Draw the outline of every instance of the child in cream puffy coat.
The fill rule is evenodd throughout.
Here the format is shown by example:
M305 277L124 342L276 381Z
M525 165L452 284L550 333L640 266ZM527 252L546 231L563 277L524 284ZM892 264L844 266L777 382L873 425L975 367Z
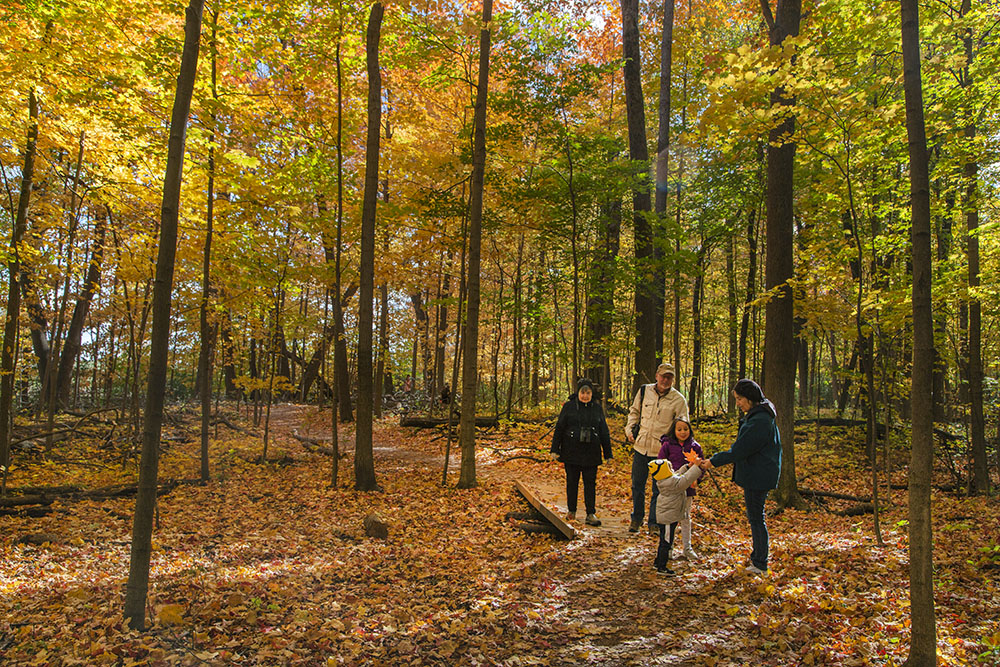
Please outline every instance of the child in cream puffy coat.
M657 485L659 492L656 507L656 520L659 525L659 543L654 564L658 574L671 576L675 573L667 567L677 522L682 519L691 502L691 498L685 491L702 475L702 470L697 464L685 465L674 471L670 461L664 458L650 462L649 466ZM669 530L669 539L666 538Z

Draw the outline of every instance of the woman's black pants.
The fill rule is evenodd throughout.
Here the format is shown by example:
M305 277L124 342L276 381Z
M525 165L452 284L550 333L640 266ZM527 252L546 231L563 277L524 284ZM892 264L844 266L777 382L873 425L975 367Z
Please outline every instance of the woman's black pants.
M579 481L582 475L584 488L584 501L587 514L596 514L596 488L597 466L581 466L565 462L566 480L567 510L571 513L575 513L577 509L577 504Z

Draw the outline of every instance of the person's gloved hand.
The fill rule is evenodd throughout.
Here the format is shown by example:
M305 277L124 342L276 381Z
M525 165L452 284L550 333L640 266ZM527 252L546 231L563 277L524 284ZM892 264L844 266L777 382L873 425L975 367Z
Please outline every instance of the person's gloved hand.
M555 452L550 452L550 456L551 460L555 461L559 461L560 457L559 453Z

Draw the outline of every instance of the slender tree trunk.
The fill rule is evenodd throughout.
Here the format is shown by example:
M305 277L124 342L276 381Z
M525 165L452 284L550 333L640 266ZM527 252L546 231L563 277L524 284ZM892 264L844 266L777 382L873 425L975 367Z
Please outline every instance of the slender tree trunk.
M540 371L541 349L541 306L542 276L546 263L545 258L546 254L544 248L540 251L538 265L534 273L532 284L531 329L530 333L531 339L531 357L530 394L532 407L538 406L540 402Z
M110 221L110 209L106 216L99 217L96 224L95 237L82 291L77 299L61 354L57 382L59 402L64 405L69 401L70 380L81 346L82 333L89 309L100 284L107 225Z
M214 106L209 113L210 127L208 161L208 175L206 205L206 227L203 251L203 273L202 296L200 307L200 345L198 373L200 378L201 426L200 476L202 483L207 483L210 477L209 458L209 433L211 409L212 361L214 338L212 327L208 314L209 300L211 296L211 256L213 235L214 213L215 164L214 147L216 136L216 115ZM213 101L218 101L217 86L217 38L218 11L214 9L211 13L211 89Z
M458 301L455 314L456 322L455 356L452 366L451 387L457 389L463 353L464 340L462 336L465 329L463 325L463 318L467 293L467 265L466 261L469 229L468 208L463 206L464 212L461 227L460 275L458 290ZM447 420L447 437L441 486L446 486L453 438L453 418L455 411L453 407L456 399L456 393L453 389L449 402L442 407L446 410ZM465 189L463 184L462 201L465 201Z
M334 376L333 389L334 395L333 418L341 423L347 423L353 421L353 412L350 393L350 382L342 300L342 247L344 198L343 193L343 98L341 46L343 34L338 34L335 57L337 76L337 136L337 213L335 255L335 284L333 306L334 328ZM337 459L334 455L333 472L333 485L336 486L338 469ZM333 426L334 448L336 452L337 427ZM344 29L341 23L340 30Z
M739 378L738 372L739 354L737 290L736 286L736 262L735 239L731 234L727 242L727 282L728 316L729 342L728 353L727 387L732 388ZM727 403L726 412L730 415L735 415L735 398L732 391L726 391Z
M983 389L982 328L981 303L978 292L980 284L979 219L978 183L978 161L974 159L977 133L976 115L970 98L966 112L968 123L965 129L965 135L968 142L968 157L964 166L965 188L965 216L968 235L966 247L967 255L969 297L968 310L968 369L970 409L970 434L972 449L972 476L970 482L971 493L989 493L990 482L986 444ZM961 84L971 99L973 82L972 64L976 55L972 28L968 27L964 36L966 64L963 70ZM961 15L965 17L971 10L971 0L963 0Z
M948 417L946 394L948 371L948 358L940 352L946 343L948 334L948 323L951 298L947 295L942 297L934 309L935 329L935 356L933 386L934 422L945 421ZM951 252L952 236L952 217L955 204L955 200L950 188L944 198L944 211L937 216L936 235L936 255L937 263L935 269L939 279L943 278L942 273ZM935 189L940 197L941 179L936 179Z
M665 221L669 188L669 155L672 67L672 49L674 18L674 0L664 0L661 34L660 57L660 73L658 119L658 129L655 168L655 191L654 208L656 215L654 234L654 256L656 260L654 281L657 287L654 297L655 319L655 349L657 355L662 355L664 348L665 275L664 251L666 246Z
M698 253L694 288L692 299L692 314L693 326L692 349L692 364L690 386L688 397L691 417L701 413L702 408L700 395L702 391L701 379L702 369L702 352L703 348L702 333L702 304L706 266L710 253L710 248L703 241Z
M792 111L795 100L782 86L771 93L771 107L774 112L784 114L784 119L770 132L767 153L767 220L766 289L775 294L766 304L764 369L763 378L766 392L777 408L777 420L782 442L782 465L776 499L782 507L798 507L805 504L798 493L795 474L794 439L794 384L796 367L794 329L794 296L789 282L793 277L794 220L793 216L795 143L792 139L795 126L795 118ZM801 11L801 0L778 0L775 15L772 19L769 3L763 1L762 6L770 31L771 46L783 46L786 38L798 36Z
M572 361L572 376L574 380L580 376L580 363L579 358L581 321L580 272L580 264L578 243L579 227L577 198L574 180L574 168L572 150L569 135L569 124L564 120L564 126L567 134L565 150L568 164L568 177L567 184L571 208L571 228L570 232L572 268L573 302Z
M619 251L621 218L621 200L606 202L601 208L599 237L594 253L594 257L590 272L589 296L587 310L589 341L586 374L599 385L607 397L612 392L611 380L605 372L610 354L609 350L611 343L610 339L614 314L615 262ZM606 405L607 400L601 402Z
M656 324L656 293L662 291L662 285L656 285L655 257L653 231L649 216L652 208L649 187L648 165L649 159L646 137L645 109L641 84L640 51L640 39L638 25L638 0L621 0L623 28L623 43L625 99L628 128L629 155L638 170L635 175L637 184L632 193L634 216L633 220L635 253L637 275L634 297L636 323L635 374L633 378L633 392L643 383L652 381L657 365Z
M138 488L133 527L129 570L124 609L124 617L132 629L143 630L145 626L145 614L149 575L153 513L156 500L159 449L166 384L170 323L170 311L186 131L197 67L201 22L204 0L191 0L186 12L185 37L170 126L168 153L160 220L160 240L157 259L153 301L153 328Z
M672 287L673 305L672 313L673 317L672 356L675 373L675 377L680 378L683 372L681 346L681 330L682 312L681 303L682 285L687 278L675 263L674 278ZM680 257L683 217L683 189L682 185L685 174L685 155L682 150L679 154L675 192L675 221L676 235L674 247L676 256ZM681 107L681 133L686 132L688 92L688 69L685 63L684 73L682 79L682 88L684 103ZM688 7L688 19L691 19L690 1Z
M373 379L372 356L375 238L376 234L376 212L378 188L378 167L381 132L381 76L379 66L379 40L384 8L381 2L374 2L371 9L366 38L368 82L368 117L365 180L362 215L358 328L359 332L357 368L358 376L357 420L355 445L355 489L361 491L377 490L373 456L372 428L373 412Z
M748 266L744 306L740 327L739 340L739 361L738 374L739 378L747 378L747 346L750 324L754 308L753 303L756 299L757 261L757 208L750 208L747 224Z
M375 374L374 386L375 392L374 396L375 406L374 413L377 418L381 418L382 412L383 394L392 394L392 383L391 368L386 359L389 351L388 318L388 311L389 305L387 280L383 277L379 290L380 298L378 361ZM382 192L383 202L389 204L389 168L387 167L385 177L382 182ZM383 258L388 256L390 245L389 229L387 225L383 230ZM385 122L385 139L388 145L392 138L392 128L387 114Z
M380 419L382 415L383 395L392 393L392 387L391 374L386 372L387 365L386 358L388 351L388 288L386 282L381 282L379 289L379 338L377 363L375 371L373 386L374 416Z
M78 194L82 188L80 177L85 147L85 132L80 133L78 156L70 192L68 234L64 281L62 293L54 324L50 362L47 367L41 395L44 399L47 417L46 429L47 433L45 449L50 451L54 443L52 435L58 396L58 373L60 349L70 288L70 277L74 269L74 252L81 208L83 200ZM71 381L68 376L67 384Z
M509 379L507 390L505 415L509 421L513 407L514 390L517 379L517 371L520 365L520 360L523 353L522 312L522 271L524 258L525 236L523 231L518 236L518 247L516 269L513 286L514 296L514 310L512 317L513 341Z
M27 226L27 215L32 187L38 132L38 105L33 86L29 91L28 127L19 197L10 244L10 254L7 265L9 281L3 347L0 353L0 465L2 472L0 483L0 495L6 495L6 483L10 462L10 428L12 421L12 408L15 385L16 355L21 299L21 245Z
M220 347L224 392L227 398L238 398L239 392L235 384L236 374L234 342L232 336L231 314L228 310L221 318L219 326L219 337L221 341Z
M287 268L287 263L283 270L277 286L273 312L274 326L267 349L269 358L267 393L267 399L264 408L264 421L263 448L260 461L266 464L269 444L270 428L270 418L274 397L274 380L276 375L282 374L278 368L278 360L284 357L279 353L284 345L283 330L283 317L285 298L284 281Z
M343 36L343 16L340 15L335 53L337 114L336 146L337 164L337 198L336 231L334 255L333 315L334 319L334 347L331 395L331 446L333 453L331 465L331 488L336 489L338 485L339 467L339 422L341 398L341 364L346 363L346 348L341 359L341 350L343 343L343 315L341 306L343 209L343 107L342 72L341 47Z
M468 295L462 388L462 403L459 434L459 442L462 454L459 488L471 488L476 486L475 443L476 388L478 380L478 345L479 331L481 252L484 182L486 158L486 123L493 0L484 0L482 28L480 34L479 66L473 126L473 160L470 190Z
M913 281L912 293L913 335L911 399L912 419L908 513L911 638L909 654L905 664L911 667L931 667L936 665L936 629L934 599L933 548L930 490L933 458L933 405L932 388L934 351L931 288L930 208L928 166L920 68L919 7L917 0L901 0L901 41L903 57L906 124L910 164L911 230Z

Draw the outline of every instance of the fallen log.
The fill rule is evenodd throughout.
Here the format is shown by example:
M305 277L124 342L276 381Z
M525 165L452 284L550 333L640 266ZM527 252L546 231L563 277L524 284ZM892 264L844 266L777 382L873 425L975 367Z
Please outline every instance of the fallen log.
M117 485L88 490L81 490L74 487L49 487L60 492L50 493L41 492L34 495L0 498L0 507L6 508L21 507L29 505L49 505L56 501L99 500L118 497L128 497L137 493L137 484ZM159 485L157 491L157 495L163 495L170 492L182 484L191 484L200 483L201 479L186 479L184 480L169 480Z
M297 430L292 432L292 437L302 443L303 447L308 451L323 454L329 456L333 456L335 452L332 447L321 444L321 442L328 442L330 441L300 435ZM339 458L344 458L347 454L343 451L339 453Z
M87 491L86 489L78 485L62 485L60 486L37 486L7 487L8 496L48 495L56 495Z
M220 415L214 415L210 421L210 425L215 426L221 424L226 426L232 430L248 435L256 435L256 433L242 427L233 424L226 418Z
M53 533L35 533L33 534L27 534L22 536L15 541L15 544L23 544L27 545L40 546L44 544L63 544L67 541L61 536Z
M871 502L871 497L861 497L852 495L833 492L814 490L799 488L800 495L806 496L832 498L834 499L854 501L860 503Z
M518 523L518 527L526 532L531 533L551 534L554 535L562 536L560 529L550 523L537 521L527 521Z
M842 516L859 516L874 513L874 505L871 503L861 503L859 504L844 510L835 511L832 513Z
M433 428L450 425L457 426L459 422L457 418L450 421L446 418L432 418L428 417L403 415L400 419L400 426L406 427L427 428ZM498 420L494 417L477 417L475 420L475 426L485 428L495 428L498 424Z

